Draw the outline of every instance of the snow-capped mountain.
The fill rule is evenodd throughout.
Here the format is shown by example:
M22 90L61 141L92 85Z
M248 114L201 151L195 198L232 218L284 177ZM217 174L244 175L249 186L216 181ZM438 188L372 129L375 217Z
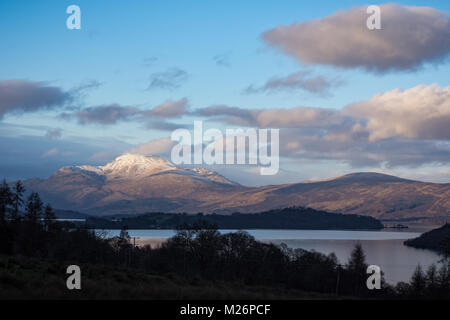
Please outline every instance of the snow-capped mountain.
M58 208L74 210L95 214L101 214L129 212L139 213L153 211L174 211L188 203L198 203L203 199L207 200L220 197L247 188L227 179L216 172L200 168L179 168L168 160L155 156L145 156L134 154L124 154L103 166L89 166L85 165L65 167L60 169L47 179L30 179L25 182L28 190L38 191L44 199Z
M80 166L64 167L58 170L56 174L80 173L106 180L121 179L143 179L158 174L169 173L192 176L196 178L203 179L219 183L230 184L237 184L216 173L217 172L201 168L187 169L177 167L171 162L161 157L155 156L147 156L127 153L118 157L113 161L103 166L90 166L84 165Z
M94 170L98 170L109 178L126 178L130 179L148 176L154 174L177 169L171 162L159 157L150 157L133 154L126 154L117 158L104 166L94 168Z

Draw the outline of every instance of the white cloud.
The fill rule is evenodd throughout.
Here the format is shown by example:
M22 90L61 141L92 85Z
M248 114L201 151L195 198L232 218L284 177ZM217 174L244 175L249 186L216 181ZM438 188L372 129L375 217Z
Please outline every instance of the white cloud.
M412 139L450 140L450 87L442 87L435 84L433 85L422 85L406 90L397 89L376 95L367 101L359 102L346 107L345 112L353 116L360 117L367 120L361 122L354 130L367 130L371 141L400 137Z

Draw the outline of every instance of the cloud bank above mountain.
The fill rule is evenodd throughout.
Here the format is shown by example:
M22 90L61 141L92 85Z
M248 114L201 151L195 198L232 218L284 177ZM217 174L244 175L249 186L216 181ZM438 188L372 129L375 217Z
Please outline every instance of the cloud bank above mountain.
M428 163L450 163L450 127L450 87L441 87L434 83L433 85L422 85L405 90L397 89L378 94L367 100L347 105L342 110L300 106L288 109L247 109L223 105L216 105L197 110L197 115L228 124L264 128L280 128L280 153L285 156L306 159L336 160L349 162L352 166L359 167L384 164L388 166L417 166Z

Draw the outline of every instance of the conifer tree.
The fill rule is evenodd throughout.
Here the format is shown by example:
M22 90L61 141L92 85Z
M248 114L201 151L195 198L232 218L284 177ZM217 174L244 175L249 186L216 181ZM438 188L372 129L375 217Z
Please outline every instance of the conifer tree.
M56 216L50 204L48 204L45 206L44 215L44 222L46 230L49 231L51 226L55 220L56 218Z
M426 287L426 277L421 266L419 265L418 265L414 272L413 276L412 276L410 284L412 292L412 295L416 297L421 296L424 294Z
M6 181L7 180L3 180L2 184L0 186L0 222L5 221L7 210L8 212L8 208L12 203L12 193L9 186Z
M366 285L367 271L368 266L366 262L366 257L362 247L360 243L357 243L351 254L350 258L348 262L347 269L350 273L350 279L349 284L352 294L360 295L368 287Z
M15 183L15 184L13 188L12 202L13 210L11 214L11 218L14 220L18 220L20 216L19 213L20 208L21 208L24 203L23 196L26 190L22 182L20 180Z
M27 221L34 223L39 223L42 216L43 207L43 203L40 198L39 194L35 192L34 192L32 193L31 193L27 200L26 207L26 213L25 217Z

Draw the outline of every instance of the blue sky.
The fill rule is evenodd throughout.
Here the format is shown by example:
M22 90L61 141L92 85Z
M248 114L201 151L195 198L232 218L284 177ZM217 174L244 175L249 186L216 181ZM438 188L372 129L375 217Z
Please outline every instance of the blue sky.
M59 0L37 1L0 1L0 57L0 81L15 79L44 82L67 92L92 81L100 85L84 92L76 101L77 108L114 104L150 109L168 100L188 99L190 112L216 104L234 106L250 110L288 108L299 106L333 109L341 109L354 102L368 100L376 94L399 88L408 89L423 84L429 85L436 83L443 88L449 86L450 64L445 60L424 62L421 69L379 73L368 72L360 68L341 68L331 65L312 64L308 66L270 46L261 38L263 33L278 26L323 18L338 11L365 5L364 1L180 1L63 1ZM61 165L86 163L99 164L111 159L119 153L140 144L169 136L171 132L149 129L138 122L119 122L112 125L81 124L74 120L62 120L60 108L34 112L8 113L0 121L1 145L5 150L0 160L0 173L11 179L39 176L44 177ZM297 157L283 160L283 171L278 177L264 178L248 175L241 182L249 184L276 183L327 177L331 175L363 170L379 170L410 177L436 180L450 178L447 163L425 163L411 169L411 165L391 166L376 165L356 167L343 161L301 159ZM305 69L315 75L342 80L343 84L332 88L328 95L319 95L303 90L268 92L245 94L244 89L251 85L260 86L273 77L282 77ZM178 87L172 89L162 88L148 89L151 76L169 71L182 70L187 76ZM82 15L82 30L68 30L66 26L66 7L72 4L79 5ZM450 3L442 1L396 1L398 5L428 6L445 13L450 12ZM45 139L46 131L60 129L64 133L57 139ZM5 149L15 141L25 147L17 153ZM187 116L175 122L188 125L194 118ZM239 178L243 172L231 173L230 168L222 168L223 172ZM20 166L14 166L19 154L35 161L20 160ZM32 162L36 170L28 170L21 176L20 172ZM58 150L54 157L42 156L52 149ZM69 144L75 150L71 153L60 151ZM92 157L95 152L103 152L104 157ZM28 148L28 144L37 144L37 148ZM224 122L210 125L225 126Z

